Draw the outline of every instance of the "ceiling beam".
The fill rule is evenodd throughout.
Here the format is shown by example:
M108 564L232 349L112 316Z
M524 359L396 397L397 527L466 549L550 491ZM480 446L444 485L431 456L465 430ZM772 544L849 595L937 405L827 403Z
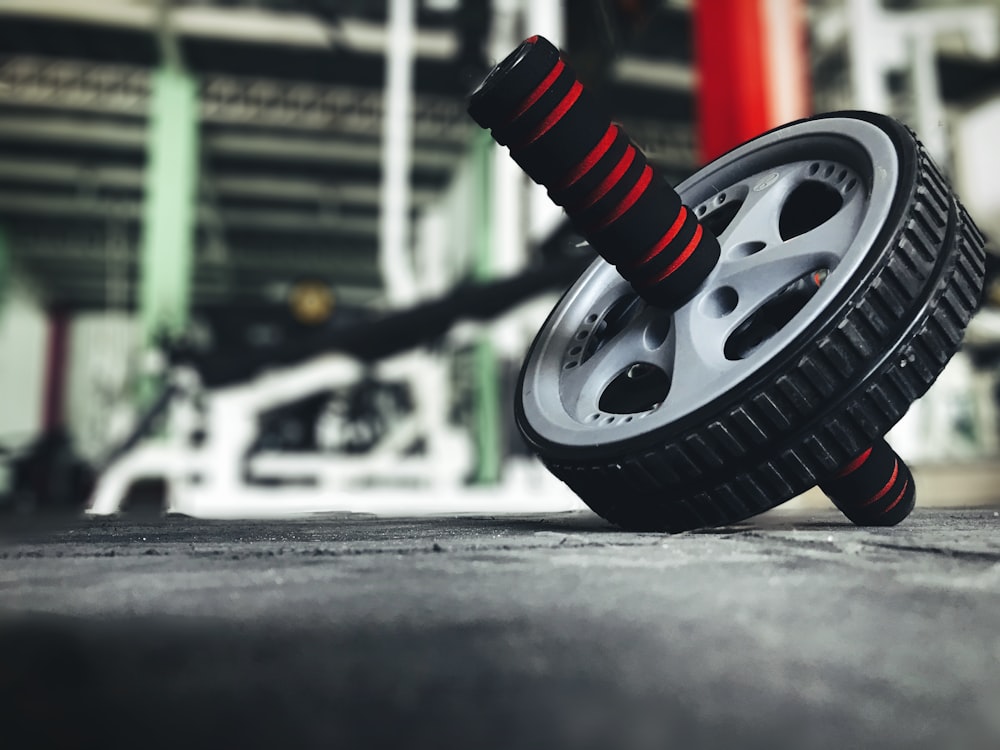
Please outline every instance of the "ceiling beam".
M0 142L7 141L20 144L37 143L45 145L60 144L95 147L120 152L144 152L147 144L146 129L144 124L97 122L88 119L36 117L5 114L0 120Z
M615 61L612 67L612 77L617 82L651 88L683 92L692 92L698 82L691 63L630 55L625 55Z
M203 188L217 196L241 199L265 199L273 203L306 202L368 206L377 206L381 203L378 184L357 181L343 182L304 178L290 178L263 174L239 176L216 172L209 176L202 176ZM145 174L142 168L86 163L81 161L9 156L0 156L0 180L22 184L72 187L77 190L110 188L141 193L145 186ZM414 206L422 206L434 200L438 191L417 187L412 192Z
M377 141L348 141L316 136L265 135L245 132L213 129L203 135L203 149L209 155L312 164L378 166L381 162L381 150ZM139 124L66 117L51 118L20 115L6 115L0 119L0 141L23 144L86 146L124 153L146 153L146 126ZM412 160L414 169L450 173L458 165L463 152L456 148L427 146L414 151Z
M195 254L195 267L199 275L245 277L260 275L274 279L287 278L291 275L349 276L369 285L381 286L381 279L377 267L373 243L333 242L252 242L228 241L223 244L203 237ZM43 268L55 275L76 278L102 276L123 270L130 273L138 266L137 237L128 233L100 231L84 235L75 232L45 233L12 225L10 244L12 257L16 262Z
M42 289L40 293L48 305L78 309L102 310L107 309L136 309L137 286L132 281L123 287L113 280L91 277L65 285L56 279L42 277L28 269L28 273L33 276ZM280 303L283 296L282 291L285 285L272 283L262 283L257 286L227 283L215 280L196 278L193 283L193 303L195 307L244 301ZM336 298L344 305L369 307L381 303L384 295L380 288L353 284L350 280L332 285Z
M350 212L328 211L310 211L278 209L241 209L209 207L203 204L198 209L197 218L199 224L225 229L259 230L285 234L322 235L334 235L370 237L378 234L378 216L354 216ZM138 222L143 218L143 206L140 200L110 200L81 195L59 195L0 189L0 215L82 219L109 221Z
M210 258L200 257L196 263L196 275L210 275L215 279L221 274L239 277L262 276L273 278L300 275L345 276L361 279L374 286L381 285L378 269L374 262L347 262L336 254L312 255L291 251L284 253L267 255L235 252L223 262ZM14 258L20 263L45 270L57 276L69 275L70 280L105 276L117 269L131 270L139 266L139 260L134 254L94 255L47 251L37 248L18 251Z
M352 182L336 182L294 178L273 177L264 175L248 176L233 176L215 173L210 177L211 187L220 196L238 198L268 199L276 203L286 202L319 201L325 203L343 203L353 205L379 206L381 202L380 190L376 183ZM432 202L438 195L439 191L416 186L411 192L414 205L420 207Z
M338 85L208 73L198 76L201 121L210 124L224 124L349 134L378 138L384 116L383 92L377 87ZM151 70L142 66L23 55L0 59L0 105L101 113L120 117L147 118L151 88ZM417 143L427 140L465 144L474 128L461 98L417 93L412 110L413 136Z
M334 26L315 16L300 13L273 11L256 8L222 8L193 5L172 8L169 12L169 24L180 39L191 38L272 46L341 50L362 54L384 55L388 41L383 24L345 17ZM98 3L75 0L0 0L0 19L22 18L108 27L154 34L158 22L155 3L108 0ZM417 29L414 54L425 59L452 60L457 53L460 44L456 33L449 29Z
M320 137L304 138L265 136L243 132L230 131L205 134L204 139L208 151L221 156L244 156L270 161L309 163L366 165L381 165L381 150L377 141L367 142L351 142ZM414 149L412 161L414 168L451 173L462 158L462 152L453 148L426 148Z
M384 302L384 291L378 269L371 265L331 264L332 258L295 259L243 257L237 266L215 266L199 263L192 278L195 305L211 302L223 303L241 299L279 301L287 292L288 286L298 277L322 278L328 281L341 302L354 305L370 305ZM69 261L64 257L30 258L19 257L15 259L21 272L34 281L44 299L51 305L101 307L134 307L138 269L132 259L117 259L109 269L97 259Z

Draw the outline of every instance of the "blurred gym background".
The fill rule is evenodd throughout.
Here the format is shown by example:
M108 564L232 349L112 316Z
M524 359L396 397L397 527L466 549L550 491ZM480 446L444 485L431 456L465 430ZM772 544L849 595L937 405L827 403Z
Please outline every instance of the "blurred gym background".
M725 80L761 76L770 90L769 125L836 108L872 109L897 116L918 132L988 236L1000 235L1000 1L888 0L29 0L0 0L0 510L22 513L49 508L110 512L142 507L208 516L278 515L314 510L395 512L560 510L580 505L529 456L513 425L511 405L518 369L532 337L586 255L554 206L465 114L465 98L491 66L531 33L549 37L668 178L676 183L731 143L699 117L709 103L731 97L735 120L750 106ZM997 398L1000 355L1000 294L992 255L989 286L964 348L932 390L888 437L919 474L919 503L965 505L1000 501ZM485 313L475 285L510 279ZM766 33L754 35L741 23L750 8ZM101 471L107 480L100 501L92 493ZM349 340L348 354L322 353Z

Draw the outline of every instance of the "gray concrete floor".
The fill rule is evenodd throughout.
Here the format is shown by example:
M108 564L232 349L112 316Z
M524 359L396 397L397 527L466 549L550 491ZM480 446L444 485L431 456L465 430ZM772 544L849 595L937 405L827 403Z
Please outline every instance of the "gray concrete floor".
M620 533L586 513L541 517L383 519L355 516L260 522L208 522L189 519L97 520L10 532L0 542L0 730L3 747L213 747L644 748L998 748L1000 740L1000 517L993 509L970 511L917 511L902 527L885 530L856 530L832 512L775 513L739 526L674 536Z

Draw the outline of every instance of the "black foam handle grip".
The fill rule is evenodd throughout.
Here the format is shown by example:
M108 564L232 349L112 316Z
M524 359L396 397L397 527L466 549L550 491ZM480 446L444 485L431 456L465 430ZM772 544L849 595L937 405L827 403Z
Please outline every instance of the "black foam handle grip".
M534 181L547 187L551 199L566 210L575 227L604 259L615 265L620 273L649 304L674 310L690 298L718 262L720 251L718 241L697 219L619 126L611 122L549 41L537 36L528 39L496 66L470 97L468 113L502 145L508 146L512 157Z
M857 525L868 526L890 526L898 524L910 514L915 504L915 485L911 471L887 443L880 439L846 466L834 477L820 485L821 489L848 518Z

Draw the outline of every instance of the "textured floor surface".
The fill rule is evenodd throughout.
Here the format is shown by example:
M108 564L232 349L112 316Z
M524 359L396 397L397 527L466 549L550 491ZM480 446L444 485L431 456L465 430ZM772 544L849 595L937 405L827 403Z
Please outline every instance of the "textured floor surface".
M54 528L12 531L0 540L0 728L3 747L432 748L838 748L1000 748L1000 516L996 511L918 511L903 526L888 530L857 530L832 513L772 514L741 526L673 536L619 533L586 513L544 517L388 520L365 517L328 517L279 522L208 522L174 517L149 521L95 520Z

